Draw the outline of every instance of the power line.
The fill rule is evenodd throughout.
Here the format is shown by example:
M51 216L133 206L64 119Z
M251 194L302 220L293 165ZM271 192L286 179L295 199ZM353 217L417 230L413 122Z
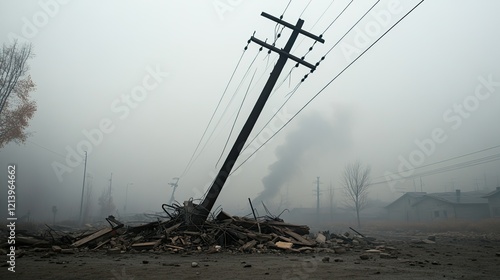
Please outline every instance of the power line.
M299 16L300 19L301 17L309 6L311 4L312 0L310 0L303 10Z
M478 165L492 162L500 160L500 153L498 154L490 155L484 157L463 162L454 164L425 172L420 173L408 176L404 176L405 179L409 179L417 177L423 177L442 173L456 170L474 166ZM369 184L374 185L386 183L391 182L397 180L395 177L394 179L381 181Z
M213 113L195 149L188 163L185 168L180 177L182 177L187 173L193 162L193 159L199 147L207 132L220 105L235 74L248 47L251 42L252 41L248 39L247 44L244 48L243 52L240 57L234 70L225 88Z
M266 123L245 147L244 150L250 146L253 142L267 126L282 108L284 107L291 97L298 89L304 80L303 78L296 86L293 90L286 95L287 99L284 102L280 107ZM351 27L334 45L322 58L322 60L324 60L326 56L351 30L380 2L380 0L378 0L363 14L361 18L358 19ZM293 69L299 65L295 65L290 71L288 75L290 75ZM348 6L346 6L346 7L339 15L339 16L345 11ZM283 84L284 80L283 81L279 86L278 84L277 90ZM316 64L319 65L319 62Z
M500 147L500 145L496 145L498 146L495 146L479 150L479 151L472 152L458 156L457 156L447 159L432 163L416 167L412 169L410 169L396 173L394 173L394 175L398 175L402 173L406 173L407 172L412 171L426 167L449 161L451 160L460 158L475 154L479 153ZM373 179L384 178L385 178L385 176L378 176L380 177L376 177Z
M334 81L342 74L353 64L361 57L379 41L390 31L405 18L419 6L425 0L422 0L410 10L401 18L395 23L376 40L369 46L357 57L350 63L341 71L334 77L321 89L309 100L307 101L305 105L298 110L285 124L281 127L268 139L253 152L239 165L229 174L231 175L237 170L245 163L258 151L266 144L285 127L306 107L320 94Z
M339 14L328 26L321 34L323 35L336 21L348 8L353 2L353 0L351 0L348 4ZM332 2L333 4L333 1Z
M25 140L28 142L35 145L36 146L45 150L61 157L65 159L66 157L66 156L52 150L46 147L34 142L30 140Z
M299 64L297 62L290 70L288 73L274 90L273 93L277 91L291 75L294 69L298 68ZM347 9L353 2L353 0L350 1L350 2L339 14L319 36L321 38L324 34L336 21ZM310 48L309 47L307 52L300 58L304 60L309 53L313 50L315 45L318 41L314 41ZM330 7L333 4L334 0L333 0L321 15L312 27L312 30ZM298 48L304 40L305 36L299 43L296 48Z
M231 136L238 118L242 108L247 96L251 86L256 73L257 69L255 69L254 73L251 79L246 92L241 103L237 112L237 114L232 126L229 134L227 138L223 149L218 160L217 159L216 166L217 166L219 162L223 155Z

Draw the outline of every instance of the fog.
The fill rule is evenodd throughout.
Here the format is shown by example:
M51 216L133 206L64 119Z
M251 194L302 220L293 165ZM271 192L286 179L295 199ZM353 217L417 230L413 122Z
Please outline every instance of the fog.
M57 220L73 219L79 216L84 168L84 151L88 151L87 168L92 187L93 215L99 215L98 197L110 186L118 214L158 212L171 196L173 177L180 177L175 196L178 201L201 198L221 166L216 163L221 155L223 161L264 85L277 55L262 51L252 65L259 47L255 42L249 45L191 165L187 167L251 35L272 44L276 35L274 22L259 15L264 11L279 18L289 1L94 1L0 1L0 41L7 44L14 38L32 43L36 56L29 61L31 77L38 87L32 96L37 101L38 109L28 128L31 135L25 144L11 143L0 150L2 197L7 193L6 184L7 164L17 164L17 213L22 216L29 211L33 220L51 220L53 204L59 208ZM285 200L288 208L315 208L314 180L320 176L322 192L321 204L328 204L327 191L331 183L335 191L335 202L342 201L339 178L345 164L358 160L372 167L370 198L389 203L407 191L439 192L461 190L491 189L500 185L500 125L500 52L498 1L425 1L349 67L302 110L303 106L419 1L382 0L333 50L329 50L375 1L356 1L328 28L331 22L350 1L338 0L329 8L330 1L315 1L305 9L308 1L292 1L282 19L294 25L299 17L305 21L303 29L316 35L324 34L325 44L317 43L304 60L314 64L329 52L316 70L294 91L309 69L304 66L292 69L295 62L287 63L247 143L263 128L263 133L242 152L235 166L243 165L230 176L215 205L234 214L249 214L248 197L257 203L268 202L274 212ZM301 58L313 44L313 40L300 34L291 53ZM300 114L252 156L254 151L300 110ZM282 49L291 32L287 27L275 44ZM6 200L2 199L0 206L6 208ZM277 110L277 116L265 126Z

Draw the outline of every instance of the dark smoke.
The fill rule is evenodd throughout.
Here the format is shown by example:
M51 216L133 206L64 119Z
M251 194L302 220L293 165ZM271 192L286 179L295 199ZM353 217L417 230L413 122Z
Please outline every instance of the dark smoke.
M282 186L291 180L295 175L299 173L307 158L312 154L316 157L330 153L335 150L343 150L348 144L348 139L350 134L349 125L349 118L346 112L341 111L335 113L335 120L333 121L327 119L319 113L312 113L301 118L298 123L298 128L290 133L286 136L285 143L277 147L275 153L278 160L269 166L269 174L262 179L264 189L254 200L254 204L258 204L262 201L266 202L274 198L279 192Z

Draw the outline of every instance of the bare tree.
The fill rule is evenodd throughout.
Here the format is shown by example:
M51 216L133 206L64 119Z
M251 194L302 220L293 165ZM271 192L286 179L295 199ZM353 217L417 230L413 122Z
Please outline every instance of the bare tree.
M346 166L342 174L341 183L343 187L343 191L347 198L346 204L351 208L355 210L356 214L358 227L360 226L360 211L366 206L368 191L370 180L370 176L371 168L368 166L363 166L359 160Z
M23 144L29 135L25 130L28 126L29 120L33 117L36 110L36 103L30 99L30 93L35 90L35 85L32 80L30 75L28 75L29 67L27 63L28 59L33 57L31 44L27 44L19 45L16 41L12 45L8 46L4 44L0 52L0 148L12 141Z

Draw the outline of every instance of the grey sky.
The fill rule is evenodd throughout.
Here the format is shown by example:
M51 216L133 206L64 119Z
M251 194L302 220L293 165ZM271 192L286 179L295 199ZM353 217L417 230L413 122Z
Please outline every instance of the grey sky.
M19 170L19 209L45 214L56 204L68 218L78 214L83 168L81 163L59 177L54 170L54 161L64 165L69 148L76 151L79 144L88 140L83 131L95 131L103 121L107 131L90 148L88 170L93 176L94 199L98 197L113 172L113 191L118 210L122 210L126 184L133 182L129 190L130 211L158 211L170 196L171 190L167 183L182 174L248 40L255 30L258 39L273 41L275 24L259 14L264 11L276 16L281 14L288 1L55 1L12 1L0 0L0 43L7 43L14 33L33 43L36 57L30 61L32 78L38 86L34 96L38 104L38 109L29 129L34 134L26 145L9 145L0 151L0 167L15 162ZM350 128L334 130L348 134L336 137L325 131L308 129L308 138L332 137L331 148L302 158L300 174L288 180L290 203L298 208L314 206L312 181L319 175L326 189L330 183L338 188L338 177L344 165L357 159L372 166L373 181L383 181L385 172L397 173L402 158L407 159L418 147L414 141L430 138L433 131L442 129L441 140L419 166L499 145L500 85L493 86L490 94L477 102L477 107L460 115L455 104L472 100L482 77L500 82L500 39L498 34L500 2L492 0L474 1L426 0L315 99L297 118L319 114L336 128L346 121ZM366 18L332 51L318 68L299 88L273 125L279 127L363 50L418 2L382 0ZM290 133L300 129L300 122L295 120L231 177L216 204L231 209L246 209L246 197L256 197L263 189L262 179L276 160L275 151ZM198 198L217 170L215 166L255 66L232 103L227 98L222 102L227 112L206 148L179 183L176 199ZM476 181L493 187L500 180L499 161L424 177L424 191L443 191L451 188L474 189ZM317 44L306 60L315 64L375 1L355 1L324 35L325 45ZM350 1L338 0L320 17L332 1L315 1L303 12L304 29L318 36ZM276 55L272 54L268 61L263 51L254 64L257 68L253 90L249 93L236 127L238 131L261 90ZM287 95L308 70L303 65L292 72L291 77L271 97L256 127L260 129L285 100ZM372 188L372 197L389 200L398 196L398 190L413 190L413 179L408 179L396 186L378 184ZM251 43L227 93L231 97L259 47ZM309 1L292 1L283 19L294 24ZM300 36L293 51L299 57L306 53L313 41ZM131 96L138 86L146 89L139 101ZM290 33L286 28L276 45L283 47ZM474 155L480 157L499 153L498 148ZM283 79L293 65L289 61L279 81ZM472 159L462 157L445 165Z

